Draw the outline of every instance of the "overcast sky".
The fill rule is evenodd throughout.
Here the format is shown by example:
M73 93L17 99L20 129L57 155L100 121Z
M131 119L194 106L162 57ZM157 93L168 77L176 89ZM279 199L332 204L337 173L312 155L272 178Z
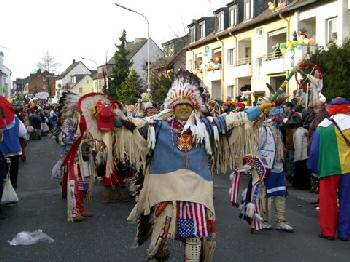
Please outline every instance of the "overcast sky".
M4 64L12 70L12 81L17 77L25 77L36 70L36 65L44 55L47 50L61 65L58 71L61 72L71 63L73 58L79 60L83 56L94 60L99 64L103 64L107 53L108 58L115 52L114 44L120 36L123 29L127 31L127 40L132 40L136 37L147 37L147 28L145 20L137 15L116 7L113 3L117 2L144 14L150 20L150 35L159 45L163 42L187 33L187 25L191 23L192 19L210 15L214 9L224 6L230 0L100 0L0 0L0 50L5 53ZM91 69L95 69L96 65L90 61L83 61Z

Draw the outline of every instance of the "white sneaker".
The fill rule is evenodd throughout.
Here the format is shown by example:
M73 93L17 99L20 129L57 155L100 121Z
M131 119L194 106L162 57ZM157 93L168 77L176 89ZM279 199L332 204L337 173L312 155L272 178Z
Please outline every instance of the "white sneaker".
M280 230L288 232L294 232L294 228L289 225L286 223L281 223L275 228L278 230Z
M272 229L272 225L271 225L267 223L263 223L262 229L267 230L271 230Z

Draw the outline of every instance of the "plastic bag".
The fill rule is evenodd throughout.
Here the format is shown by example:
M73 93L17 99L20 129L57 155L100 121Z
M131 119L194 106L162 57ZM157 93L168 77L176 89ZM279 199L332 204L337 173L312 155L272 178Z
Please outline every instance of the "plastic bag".
M8 176L4 183L3 192L2 199L1 197L1 202L2 204L7 203L11 203L20 201L19 200L17 194L14 189L11 183L10 177Z
M27 126L27 132L30 133L34 132L34 130L33 126Z
M62 166L61 168L63 162L62 160L58 160L52 169L52 177L53 179L62 180L64 174L63 170Z
M54 242L54 239L50 237L40 229L39 229L32 232L23 231L19 233L18 232L15 238L14 238L10 241L8 241L11 246L24 245L30 245L35 244L39 242L43 242L48 243L50 244Z

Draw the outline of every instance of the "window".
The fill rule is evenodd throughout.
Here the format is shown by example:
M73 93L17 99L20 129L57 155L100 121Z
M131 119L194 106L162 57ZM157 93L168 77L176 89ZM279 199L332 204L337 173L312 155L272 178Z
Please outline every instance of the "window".
M256 33L258 36L262 36L263 33L262 28L263 27L260 27L256 28Z
M236 4L234 7L233 5L230 9L229 16L230 22L230 26L234 26L237 25L238 17L238 9Z
M79 87L79 94L82 94L83 90L82 87Z
M194 70L193 69L193 60L191 59L190 58L187 62L187 69L190 71Z
M194 26L190 28L190 31L191 43L195 42L196 38L195 40L195 27Z
M327 20L327 43L336 43L337 39L337 17L333 18L331 18Z
M227 64L230 65L234 65L234 50L233 48L231 49L227 49Z
M244 20L248 20L252 18L253 2L252 0L245 0L244 5Z
M199 31L200 37L199 35L200 39L201 39L205 37L205 23L204 21L200 23L199 24Z
M224 23L224 12L220 12L217 16L218 24L218 31L223 31L225 26Z
M257 75L261 75L261 70L262 66L263 58L257 58L256 63L256 69L257 67L256 71Z
M234 85L230 85L228 86L227 87L227 97L234 98L235 97L234 94Z

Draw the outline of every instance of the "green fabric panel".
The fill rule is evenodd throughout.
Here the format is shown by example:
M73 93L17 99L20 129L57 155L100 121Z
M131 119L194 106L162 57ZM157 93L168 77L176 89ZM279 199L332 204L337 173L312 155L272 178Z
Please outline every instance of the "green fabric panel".
M341 170L339 154L337 138L333 123L328 128L323 127L318 127L318 131L320 135L319 158L318 162L319 172L319 177L322 178L331 176L341 174Z

